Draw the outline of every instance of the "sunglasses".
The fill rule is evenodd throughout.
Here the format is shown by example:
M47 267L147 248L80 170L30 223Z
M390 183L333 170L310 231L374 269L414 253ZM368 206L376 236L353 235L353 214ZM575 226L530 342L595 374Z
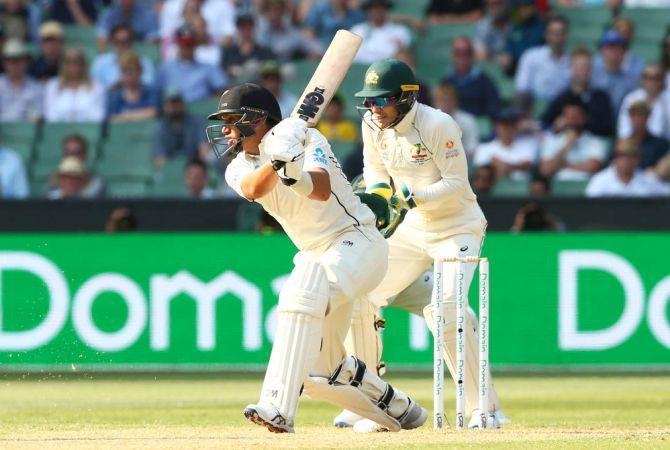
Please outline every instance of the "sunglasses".
M366 97L364 101L364 106L368 108L374 108L372 107L381 108L387 106L391 106L397 104L397 98L393 97Z

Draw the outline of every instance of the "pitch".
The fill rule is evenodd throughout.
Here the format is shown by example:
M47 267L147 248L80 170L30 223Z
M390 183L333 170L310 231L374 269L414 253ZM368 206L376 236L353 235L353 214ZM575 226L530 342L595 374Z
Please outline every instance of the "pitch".
M300 403L296 435L275 435L246 421L240 413L246 404L256 400L262 379L260 374L132 374L2 375L0 393L0 448L300 448L368 448L521 447L538 449L547 448L670 448L667 407L670 403L670 375L526 376L497 374L495 382L504 404L504 412L515 421L499 431L433 431L429 424L416 431L363 435L330 427L330 422L337 411L334 407L306 399ZM428 408L432 407L432 385L430 373L418 375L397 375L388 377L391 382L412 395ZM453 392L446 392L446 412L451 415L454 411Z

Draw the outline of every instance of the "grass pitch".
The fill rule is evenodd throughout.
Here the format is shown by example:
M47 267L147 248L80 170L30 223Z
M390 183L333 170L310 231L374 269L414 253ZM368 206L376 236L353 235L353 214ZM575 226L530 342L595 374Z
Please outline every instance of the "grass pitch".
M302 399L295 435L275 435L245 420L241 412L245 405L257 399L262 379L260 374L149 375L6 375L0 376L0 448L233 448L445 448L503 447L508 448L670 448L670 375L629 376L619 375L595 376L524 376L498 375L495 382L506 414L514 421L501 430L458 432L452 429L440 432L433 431L430 421L419 430L361 435L349 430L337 430L329 425L338 409L319 402ZM388 376L389 380L428 408L432 408L431 380L427 374ZM447 395L447 411L453 416L453 395Z

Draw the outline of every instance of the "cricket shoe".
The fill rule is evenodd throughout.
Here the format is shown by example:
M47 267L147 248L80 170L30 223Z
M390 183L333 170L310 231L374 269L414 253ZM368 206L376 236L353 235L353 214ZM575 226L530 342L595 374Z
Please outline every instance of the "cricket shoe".
M406 413L398 419L401 425L402 429L408 430L418 428L424 424L428 416L427 410L422 407L417 403L410 399L411 404L410 404ZM389 431L388 429L369 419L362 419L354 424L353 428L355 432L362 433L385 432Z
M501 410L497 410L493 415L493 417L489 416L487 419L486 429L500 429L502 424L507 424L512 422ZM481 428L481 417L478 409L473 410L471 418L468 425L468 429L477 429Z
M339 428L344 428L353 427L355 423L359 421L365 419L359 415L348 410L343 410L339 415L334 418L333 425Z
M254 423L265 427L270 431L276 433L294 433L294 427L293 422L286 419L280 414L276 408L272 407L250 404L245 409L243 415L249 420Z

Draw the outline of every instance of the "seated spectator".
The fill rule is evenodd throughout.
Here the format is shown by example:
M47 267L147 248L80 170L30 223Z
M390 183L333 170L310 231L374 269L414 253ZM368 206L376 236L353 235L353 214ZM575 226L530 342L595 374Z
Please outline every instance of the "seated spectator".
M260 76L259 84L270 91L277 99L282 113L282 117L288 117L294 108L299 98L294 94L285 90L283 87L283 80L279 65L275 62L269 61L262 68Z
M645 66L645 62L643 58L633 53L631 49L634 43L635 33L635 25L631 20L625 17L619 16L614 19L611 27L620 34L625 39L627 50L624 59L624 65L632 71L636 73L642 73Z
M153 40L158 38L159 24L158 19L152 7L141 1L135 0L114 0L114 3L106 8L101 14L98 19L97 28L97 38L99 48L105 48L111 32L114 27L123 23L130 25L133 31L134 38L140 41Z
M508 0L485 0L485 15L477 22L474 34L473 41L476 59L480 61L491 60L498 61L498 58L505 53L507 36L510 27L509 23L508 8Z
M645 68L642 77L642 87L633 91L624 97L618 119L617 130L617 134L619 138L628 137L632 134L632 130L629 113L630 105L639 101L645 101L651 108L651 112L647 126L650 132L655 135L666 139L670 139L670 89L664 89L663 82L663 74L660 67L656 65L652 65Z
M548 133L541 147L541 156L540 172L548 178L555 177L560 180L575 181L587 180L592 174L600 170L607 155L607 149L604 142L590 133L585 128L588 112L586 104L577 96L565 100L562 115L563 128L554 132Z
M133 31L131 27L125 24L120 24L111 30L110 39L112 50L102 54L97 55L94 59L91 66L91 77L107 90L121 80L121 70L119 62L122 55L127 52L132 51L133 47ZM148 57L142 56L140 58L142 69L142 82L147 85L152 85L155 80L155 70L152 62Z
M63 157L56 173L52 176L52 182L58 187L47 194L47 198L55 200L77 198L95 198L91 191L87 189L91 181L91 174L87 169L85 165L79 158L73 156Z
M40 20L40 12L38 6L26 0L4 0L0 6L0 25L4 31L5 38L8 39L14 38L23 41L35 41Z
M492 165L483 165L476 168L472 177L471 184L473 190L476 195L490 195L496 182L495 170Z
M208 167L201 159L192 159L185 165L184 182L188 193L188 197L195 199L209 199L214 198L214 192L208 185Z
M70 0L66 1L58 0L49 0L41 2L45 5L45 16L50 20L65 24L90 25L94 24L98 16L97 7L97 2L94 0Z
M474 22L481 18L483 13L483 7L482 0L471 0L467 1L459 0L430 0L426 10L429 21L432 25L454 23L467 23Z
M397 53L396 58L397 59L405 63L412 69L415 74L417 83L419 86L419 90L416 97L417 101L426 105L431 105L432 101L430 91L430 86L426 80L420 78L420 76L417 72L416 61L416 52L410 47L401 48Z
M495 169L496 178L529 179L530 170L537 157L539 142L531 135L520 135L518 126L519 116L516 111L509 109L500 112L495 121L495 129L496 137L493 141L482 144L476 149L473 162L475 166L490 165Z
M331 100L324 112L322 118L318 123L316 127L328 140L339 141L353 143L357 141L358 137L358 131L359 127L352 121L344 117L345 104L342 95L336 94Z
M539 171L534 171L531 177L529 192L530 197L545 197L549 195L551 191L551 187L549 179L541 174Z
M122 55L119 62L122 76L119 85L107 92L107 117L112 121L124 121L147 120L156 117L160 102L158 93L154 88L143 83L141 79L143 69L139 58L134 52L130 51Z
M29 188L27 174L21 157L14 151L3 146L0 146L0 198L5 199L23 199L29 196Z
M228 39L222 49L222 67L228 76L238 78L254 79L265 62L276 59L274 54L267 48L261 45L256 41L255 34L255 23L252 15L239 15L236 20L237 32L233 39Z
M563 128L561 113L565 100L576 95L580 97L583 102L587 104L588 110L586 129L592 133L601 136L611 136L614 131L614 118L608 93L600 89L593 88L591 81L591 54L589 50L583 47L579 47L572 52L571 59L571 74L570 85L553 100L549 104L541 118L543 129L552 128L556 130Z
M266 0L264 14L259 17L258 24L257 37L260 44L270 49L281 63L305 57L316 58L322 54L323 49L321 44L316 38L310 39L291 23L289 12L286 4L286 0Z
M132 209L125 207L121 207L114 209L108 218L105 227L105 233L113 233L133 231L137 230L137 219Z
M227 0L167 0L163 2L160 14L160 36L164 43L171 41L180 27L188 24L187 19L193 12L197 12L206 22L207 35L211 36L215 45L220 45L228 38L235 35L235 4L244 2Z
M631 136L638 144L640 148L640 168L647 170L653 170L658 166L662 158L670 154L669 141L651 133L648 126L651 108L647 102L643 101L636 101L628 107L629 119L631 126Z
M198 158L205 159L210 149L205 133L205 125L202 119L188 113L182 96L178 90L168 90L165 95L163 105L163 116L154 130L153 143L154 162L157 168L162 168L166 159L178 156L183 156L189 159Z
M661 56L659 59L661 66L665 79L665 85L666 87L670 86L670 26L666 31L665 35L661 44Z
M539 17L534 0L510 0L510 16L513 20L512 24L507 35L506 46L506 53L498 60L506 74L515 74L518 62L524 52L530 48L543 45L544 43L544 24Z
M47 21L42 24L39 29L39 38L40 52L36 59L31 63L29 70L29 74L40 81L44 81L57 76L63 59L65 34L63 28L58 22L52 21Z
M105 91L97 82L90 80L88 73L86 59L82 51L75 48L69 48L65 53L59 76L47 82L45 86L44 109L45 120L49 122L97 122L103 119L105 111Z
M546 45L531 48L525 51L520 59L515 79L515 85L517 93L530 95L533 99L551 100L568 86L570 77L570 60L566 50L566 44L568 32L568 22L563 16L552 16L547 22L544 36L547 43Z
M27 75L28 64L30 56L27 46L21 41L17 39L11 39L6 41L2 48L3 66L5 75L0 76L0 121L6 122L15 121L35 121L42 116L42 102L43 94L41 85L33 79Z
M608 92L613 112L619 111L624 97L630 92L637 88L641 73L641 68L631 67L628 66L625 60L627 44L624 38L617 32L613 30L609 30L603 34L599 42L600 52L594 59L593 64L592 83L593 87Z
M637 197L670 196L670 186L664 183L652 172L645 172L639 168L640 160L638 143L633 139L627 138L618 140L615 146L614 159L610 166L593 176L586 188L586 197Z
M534 202L530 202L521 207L515 216L514 223L511 229L512 232L537 231L559 231L561 227L555 217L550 214L546 210L541 204Z
M161 92L169 87L178 89L186 102L191 102L216 97L229 81L220 68L200 63L194 60L196 46L198 45L198 38L190 28L186 26L179 29L177 34L179 54L176 60L163 62L158 72L157 84Z
M433 92L433 106L438 109L452 116L462 130L462 142L465 150L468 155L472 155L479 144L479 133L477 123L475 117L469 113L459 109L459 102L458 91L454 85L450 83L438 85Z
M192 11L186 14L186 26L192 30L197 42L194 58L199 63L215 66L221 65L221 47L208 32L206 20L199 14L197 6L200 2L199 0L188 0L186 5L191 5ZM164 60L174 60L178 54L178 49L177 40L174 35L173 38L168 40L163 40L162 52Z
M459 102L462 109L477 116L486 116L494 118L500 108L500 100L497 88L491 78L478 67L474 65L474 51L470 39L463 37L455 38L452 44L452 49L454 70L443 78L441 83L453 83L458 90Z
M317 0L309 10L303 25L308 38L316 38L320 40L324 46L328 45L338 30L343 29L347 30L356 25L365 21L366 17L363 11L348 0Z
M87 140L82 136L78 134L72 134L65 137L61 144L61 150L63 159L72 157L78 159L85 167L89 167L88 150L89 145ZM87 183L82 192L82 197L87 198L96 198L105 196L106 190L106 185L103 179L99 176L89 171L89 178ZM53 192L58 190L58 185L56 184L50 189L52 193L48 195L56 195Z
M406 26L390 21L387 11L394 6L390 0L367 0L361 5L367 15L367 20L352 27L350 31L364 38L362 45L355 58L355 63L370 64L381 59L394 58L401 49L409 47L411 43L411 35L409 30Z

